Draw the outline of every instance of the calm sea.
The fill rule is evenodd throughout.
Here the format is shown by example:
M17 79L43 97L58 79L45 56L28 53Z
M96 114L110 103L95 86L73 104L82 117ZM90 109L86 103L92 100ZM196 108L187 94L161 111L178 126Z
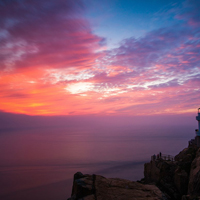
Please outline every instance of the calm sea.
M108 177L116 177L128 179L136 181L143 177L143 169L144 163L150 161L151 155L161 152L166 154L175 155L184 148L187 147L188 140L194 137L194 127L188 126L157 126L111 127L104 127L103 125L96 128L80 128L76 127L72 128L44 128L17 130L10 130L2 131L0 135L0 200L42 200L46 199L51 200L65 200L70 197L74 173L79 172L93 174L99 174Z

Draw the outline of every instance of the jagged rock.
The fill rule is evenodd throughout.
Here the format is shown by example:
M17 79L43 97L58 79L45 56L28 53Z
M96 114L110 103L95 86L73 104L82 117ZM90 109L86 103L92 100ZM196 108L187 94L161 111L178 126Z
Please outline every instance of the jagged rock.
M191 147L183 149L179 154L175 156L175 161L173 162L160 159L153 160L149 163L145 163L144 172L144 177L145 175L144 182L146 183L155 182L161 190L165 192L173 199L181 199L181 197L187 199L193 198L194 195L199 196L200 194L200 150L196 147Z
M95 176L89 175L84 175L80 172L76 172L78 173L74 174L74 179L72 191L72 199L78 199L83 197L86 196L92 195L94 192L94 184L93 186L94 180L93 181L94 177Z
M174 183L180 194L187 194L188 181L189 179L188 173L185 172L187 171L180 169L182 168L178 167L174 174Z
M159 159L157 160L152 161L149 163L145 163L144 170L144 175L146 182L158 182L162 180L163 178L168 180L172 181L174 173L174 172L176 168L177 167L175 162L162 160L163 159Z
M102 200L132 200L137 199L141 200L145 199L152 200L158 200L165 199L161 191L154 185L145 185L138 182L134 182L127 180L116 178L106 178L102 176L98 175L82 175L81 178L77 179L74 180L73 190L72 193L72 197L67 200L76 200L80 199L89 200L97 200L95 199Z
M108 179L104 177L97 175L84 175L79 172L74 175L74 180L72 194L71 198L68 200L76 200L80 199L89 200L113 200L111 199L119 200L140 199L138 200L146 199L151 200L155 199L186 200L200 200L200 149L195 146L190 146L184 149L175 157L175 161L163 160L162 158L154 159L148 163L145 163L144 168L144 177L140 182L134 182L126 180L115 178L114 179L110 178Z
M199 148L196 154L196 158L193 161L191 166L189 182L188 189L188 194L191 195L196 195L200 196L200 148Z
M148 183L154 182L158 182L160 179L160 170L157 165L157 162L153 161L149 162L151 163L145 163L144 166L144 173L145 181Z
M175 161L188 162L192 162L196 155L196 152L198 148L196 147L191 147L183 149L180 153L179 151L179 154L175 156Z
M176 162L168 161L161 159L156 159L158 160L154 160L149 163L145 163L144 172L144 177L145 183L149 183L153 182L157 185L158 185L160 189L168 194L173 199L178 199L180 195L174 183L174 173L177 167Z

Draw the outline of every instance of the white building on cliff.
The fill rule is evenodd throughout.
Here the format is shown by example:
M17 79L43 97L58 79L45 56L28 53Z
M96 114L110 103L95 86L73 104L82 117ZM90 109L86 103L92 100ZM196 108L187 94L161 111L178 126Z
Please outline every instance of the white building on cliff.
M196 119L198 122L198 129L195 130L196 134L195 139L190 140L189 142L189 146L194 146L194 145L198 147L200 147L200 108L198 108L198 112L196 118Z
M196 116L196 120L198 121L198 129L196 129L196 138L195 136L196 142L198 147L200 147L200 108L198 108L198 116Z

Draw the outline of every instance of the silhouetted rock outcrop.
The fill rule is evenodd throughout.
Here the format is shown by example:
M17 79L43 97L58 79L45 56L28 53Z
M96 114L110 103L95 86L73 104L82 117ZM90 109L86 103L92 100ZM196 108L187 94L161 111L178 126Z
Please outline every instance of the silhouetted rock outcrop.
M188 194L191 195L196 196L200 196L200 147L196 153L196 156L192 163L190 170L189 182L188 187Z
M178 199L200 199L200 150L196 147L189 147L182 150L179 154L175 156L175 161L164 160L161 158L153 160L149 163L145 163L144 170L144 174L145 178L143 180L144 183L155 183L168 197L168 198L180 200Z
M76 200L80 199L89 200L128 200L134 199L147 200L145 199L152 200L159 200L163 199L163 196L161 191L154 185L147 185L136 182L134 182L127 180L115 178L106 178L102 176L98 175L84 175L79 172L74 175L74 182L73 186L72 195L68 200Z
M83 175L82 173L78 172L74 175L74 179L72 192L72 196L67 200L76 200L80 199L89 200L122 200L137 199L141 200L143 199L154 200L158 199L171 200L200 200L200 149L194 146L190 146L182 150L179 154L175 156L174 160L165 160L160 157L156 159L152 159L149 163L145 163L144 168L144 178L139 182L134 182L127 180L115 178L106 178L102 176L98 175Z

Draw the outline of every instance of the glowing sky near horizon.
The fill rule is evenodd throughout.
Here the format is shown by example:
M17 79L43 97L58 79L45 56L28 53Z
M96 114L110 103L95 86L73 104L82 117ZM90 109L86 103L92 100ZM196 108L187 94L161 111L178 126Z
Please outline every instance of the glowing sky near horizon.
M90 114L105 115L141 115L181 113L194 113L200 104L200 0L163 1L157 0L143 0L139 1L133 0L75 0L7 0L0 0L0 112L21 113L31 115L86 115Z

